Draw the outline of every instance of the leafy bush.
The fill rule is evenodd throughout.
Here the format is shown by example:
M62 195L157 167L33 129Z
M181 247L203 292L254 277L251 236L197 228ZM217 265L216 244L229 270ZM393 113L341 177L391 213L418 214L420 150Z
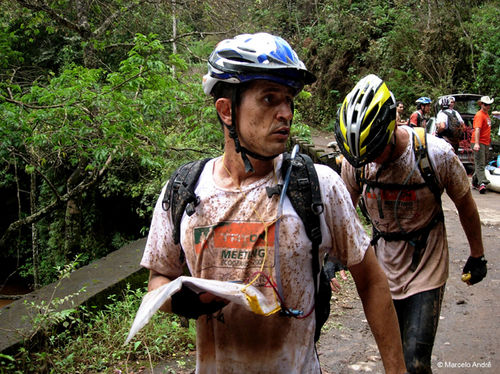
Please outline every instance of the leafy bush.
M136 336L132 342L125 346L124 342L146 289L142 288L134 290L128 285L121 296L115 295L109 296L108 303L101 311L93 307L83 307L56 312L52 311L44 316L48 320L63 322L63 329L52 328L44 330L43 336L45 343L42 350L33 349L28 343L12 356L0 355L0 363L10 373L29 373L52 372L56 373L99 372L107 373L130 372L143 367L150 367L152 363L179 357L195 349L195 326L192 320L188 328L182 327L179 319L176 315L160 313L156 313L151 320ZM41 305L44 310L47 305ZM60 300L54 300L53 304Z

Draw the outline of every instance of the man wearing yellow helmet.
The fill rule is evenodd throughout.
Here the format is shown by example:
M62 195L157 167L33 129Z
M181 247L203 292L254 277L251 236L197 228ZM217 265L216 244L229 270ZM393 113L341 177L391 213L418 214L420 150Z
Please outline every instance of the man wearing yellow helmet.
M406 365L409 373L431 373L431 357L448 270L449 257L441 201L441 195L444 189L455 204L470 246L470 256L463 270L464 274L470 273L469 285L482 281L487 272L478 211L472 196L466 172L449 143L434 136L423 137L427 154L423 154L421 144L416 153L413 142L423 142L410 126L395 126L395 100L385 83L376 75L369 75L361 80L346 97L339 111L335 129L338 144L345 158L342 165L341 174L355 206L363 198L364 208L373 226L373 242L378 260L387 275L400 326ZM437 184L429 184L429 175L421 171L421 162L424 157L430 163L425 170L433 170Z

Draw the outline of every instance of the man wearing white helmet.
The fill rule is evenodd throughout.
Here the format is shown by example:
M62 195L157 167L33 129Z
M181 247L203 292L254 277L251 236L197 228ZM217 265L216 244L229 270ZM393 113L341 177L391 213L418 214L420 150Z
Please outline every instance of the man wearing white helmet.
M484 95L479 101L480 109L474 117L473 126L474 130L471 141L473 144L475 170L472 179L472 186L482 194L486 193L486 185L490 183L485 174L485 166L488 158L489 148L491 141L491 120L489 116L489 112L494 99Z
M304 224L292 206L288 197L284 197L283 212L278 215L281 198L276 195L268 196L267 191L283 183L281 167L293 117L293 99L305 85L315 82L315 76L308 71L286 41L272 34L243 34L220 42L209 58L208 71L203 80L204 93L212 96L225 136L224 155L209 161L204 167L195 190L199 202L193 215L184 214L181 222L180 245L171 239L173 227L170 212L162 209L164 187L156 206L144 255L141 264L150 270L149 291L182 276L184 264L194 277L254 285L270 300L280 300L281 308L266 315L250 312L235 303L228 303L207 293L198 294L183 288L162 306L162 310L197 319L197 373L321 373L314 340L315 322L314 312L315 296L313 273L311 267L311 242L307 237ZM328 253L346 263L356 283L371 327L380 350L387 373L405 373L396 315L390 297L387 282L339 176L326 165L314 165L318 175L324 209L320 217L322 239L319 249L321 259ZM282 295L276 290L278 282L282 285Z
M439 104L441 108L436 117L437 128L436 135L444 139L451 144L456 154L458 152L459 142L464 139L465 124L461 116L457 111L453 109L455 102L455 98L452 96L447 96L439 98Z
M462 225L470 246L470 255L463 269L464 279L471 285L481 281L487 272L478 211L471 193L468 179L464 167L448 143L433 136L426 136L426 160L422 162L423 154L422 150L415 151L415 144L424 142L411 127L396 125L395 100L385 83L378 77L372 74L362 78L346 97L339 110L335 127L337 142L344 157L341 174L355 206L362 196L362 206L372 224L372 242L378 259L387 276L399 321L407 370L411 373L431 373L431 357L446 281L448 277L449 258L441 196L445 190L456 206ZM431 171L436 176L432 180L428 177Z

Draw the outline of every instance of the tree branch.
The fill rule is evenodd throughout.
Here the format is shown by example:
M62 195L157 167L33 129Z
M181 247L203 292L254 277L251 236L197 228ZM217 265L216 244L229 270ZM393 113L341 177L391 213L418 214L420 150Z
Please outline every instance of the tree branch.
M12 154L17 156L21 158L26 164L31 165L35 168L36 172L42 177L49 186L58 200L61 198L56 188L55 187L47 177L41 172L37 166L32 164L24 155L20 153L15 151L12 147L9 147L9 150Z
M17 0L18 3L24 7L36 11L40 11L44 12L53 20L57 23L72 30L76 32L86 39L88 38L89 29L86 30L82 25L76 24L70 20L59 14L54 11L45 1L39 2L37 1L33 3L31 1L21 0Z
M161 43L172 43L189 36L198 35L202 38L203 38L207 35L215 35L226 34L227 32L228 31L214 32L203 32L193 31L195 32L190 32L179 35L178 34L175 38L165 39L167 40L162 40Z
M202 38L206 36L207 35L213 35L226 34L229 32L227 31L223 31L221 32L190 32L179 35L174 38L159 41L163 44L172 43L173 43L181 39L191 36L195 35L199 35ZM133 43L113 43L115 44L111 44L104 47L106 49L120 47L132 47L136 45Z
M6 101L17 105L25 108L38 110L39 109L49 109L60 108L65 106L65 104L58 104L43 106L36 105L25 103L24 102L9 98L4 96L0 94L0 99L2 99Z
M102 35L111 25L120 15L127 12L140 5L145 2L142 0L141 1L133 2L124 7L121 7L110 16L106 19L104 21L98 29L97 29L92 33L93 37L98 37Z
M0 239L0 248L3 248L12 234L17 230L24 226L29 225L40 220L41 219L54 211L61 204L68 201L74 196L81 194L95 184L104 173L111 163L113 158L113 154L110 154L103 166L99 171L86 178L76 186L58 199L53 201L35 213L11 223Z

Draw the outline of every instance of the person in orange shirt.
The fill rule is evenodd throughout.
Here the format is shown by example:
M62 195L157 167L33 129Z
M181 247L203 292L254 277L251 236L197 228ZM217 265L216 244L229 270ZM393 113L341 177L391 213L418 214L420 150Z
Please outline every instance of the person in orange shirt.
M494 100L488 96L482 96L479 103L481 108L474 117L473 124L474 132L472 141L474 144L473 148L474 154L475 170L472 179L472 184L473 188L478 189L479 193L484 194L486 191L486 186L489 182L485 175L485 166L488 154L489 146L491 142L491 120L488 113Z

